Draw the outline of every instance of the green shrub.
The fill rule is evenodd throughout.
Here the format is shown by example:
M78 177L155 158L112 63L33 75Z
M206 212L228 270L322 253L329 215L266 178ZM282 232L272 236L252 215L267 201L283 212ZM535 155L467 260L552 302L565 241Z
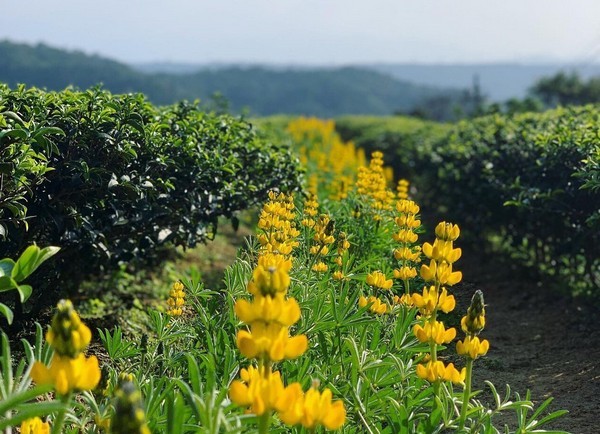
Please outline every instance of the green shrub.
M295 160L287 150L258 138L250 124L230 116L203 113L196 105L185 103L159 108L152 105L141 95L114 95L102 90L48 92L20 87L14 91L0 85L0 106L5 125L0 127L0 146L8 151L1 155L0 167L7 167L6 177L12 193L6 205L0 205L0 218L5 234L0 255L14 257L32 242L63 247L52 270L47 270L45 286L53 289L46 294L56 293L55 285L69 292L84 279L114 270L126 263L141 266L150 266L159 263L165 249L174 246L192 246L214 235L219 215L235 219L235 213L264 199L268 190L275 188L290 190L298 184ZM68 281L60 278L68 268Z
M409 178L416 187L416 197L426 213L434 210L469 230L473 241L480 242L491 236L500 234L506 247L524 261L537 266L550 275L565 277L575 291L589 292L599 286L600 230L600 138L600 112L593 106L578 108L561 108L543 113L529 113L512 116L494 115L461 122L453 126L435 124L401 118L381 121L362 118L343 118L338 121L338 127L345 139L352 139L363 146L366 141L385 150L398 176Z

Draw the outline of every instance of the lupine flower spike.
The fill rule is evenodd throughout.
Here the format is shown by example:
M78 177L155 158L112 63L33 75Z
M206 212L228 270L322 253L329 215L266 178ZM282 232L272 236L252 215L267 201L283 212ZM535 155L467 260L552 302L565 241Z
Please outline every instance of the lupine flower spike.
M399 262L399 267L394 270L394 278L401 280L404 286L404 294L400 297L395 297L395 301L407 305L412 305L410 295L410 281L417 276L416 264L420 262L421 248L415 244L419 238L415 231L420 227L421 222L418 217L419 207L415 202L401 198L396 204L396 209L399 214L394 220L399 231L393 234L393 239L401 245L394 250L394 258Z
M465 369L458 371L452 363L446 365L437 359L437 345L451 342L456 337L456 330L452 328L446 329L443 323L437 320L437 311L448 313L455 308L455 300L453 296L448 294L446 289L443 285L453 285L461 280L462 274L452 270L452 264L459 259L462 250L453 248L453 242L459 237L459 229L457 225L443 222L436 227L436 238L433 245L424 242L422 251L430 260L430 264L421 266L421 277L429 284L425 285L421 294L412 294L412 301L421 314L422 323L414 325L413 332L420 342L429 343L431 352L425 362L417 365L416 372L418 376L431 382L435 382L435 389L437 395L439 380L448 381L459 384L464 382L466 374Z
M463 341L458 341L456 345L456 350L459 355L463 355L466 359L466 375L460 419L460 430L464 427L469 400L470 400L473 362L478 358L485 355L489 349L489 343L486 339L480 340L477 335L482 331L485 326L485 308L483 294L479 289L474 294L466 315L461 320L461 327L466 336Z
M271 414L277 411L284 422L293 420L283 415L298 414L302 418L307 410L298 404L296 390L301 387L297 382L285 388L280 373L272 369L273 363L296 358L303 354L308 348L308 341L305 335L289 336L289 328L300 319L300 307L294 298L285 298L291 281L289 274L293 262L289 258L290 249L285 255L263 248L247 288L249 293L253 295L253 300L237 300L234 306L235 313L241 321L247 325L247 329L237 331L237 346L241 353L249 359L255 359L257 366L251 365L240 370L240 380L233 381L229 390L229 398L236 404L247 408L258 417L258 430L260 434L268 432ZM319 228L315 240L323 247L334 241L330 229ZM283 232L275 239L279 246L293 246L285 236L291 236L289 232ZM324 425L337 426L330 417ZM320 217L317 225L327 225L324 218ZM263 209L263 215L268 207L273 207L272 203L268 203ZM263 225L262 231L270 230L271 226ZM264 235L266 239L270 239L271 235ZM322 404L327 405L325 397ZM270 242L262 245L274 245ZM329 395L329 406L332 407Z
M169 294L169 299L167 300L167 304L169 308L166 313L171 316L181 316L183 313L183 308L185 301L185 296L184 285L180 281L176 281L173 285L171 290Z
M58 304L56 312L52 320L52 324L46 335L46 339L54 350L54 354L48 367L38 361L33 365L30 376L37 384L52 384L58 394L65 396L75 391L90 390L96 387L100 380L100 369L96 356L85 357L83 352L91 340L91 333L88 327L82 323L70 300L61 300Z

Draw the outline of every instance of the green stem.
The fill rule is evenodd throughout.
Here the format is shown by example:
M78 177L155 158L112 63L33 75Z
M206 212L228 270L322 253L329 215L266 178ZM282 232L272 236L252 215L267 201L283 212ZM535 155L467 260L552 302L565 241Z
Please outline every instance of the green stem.
M459 430L463 430L466 419L466 415L468 407L471 391L472 370L473 364L473 359L467 357L466 368L465 386L464 388L463 399L460 416L459 426Z
M51 434L62 434L62 428L64 424L65 416L66 416L67 404L70 402L72 393L70 392L61 398L61 401L66 405L58 413L56 418L53 422L51 432Z
M269 412L265 412L265 413L260 416L259 415L258 428L258 433L261 434L267 434L269 429L271 417Z

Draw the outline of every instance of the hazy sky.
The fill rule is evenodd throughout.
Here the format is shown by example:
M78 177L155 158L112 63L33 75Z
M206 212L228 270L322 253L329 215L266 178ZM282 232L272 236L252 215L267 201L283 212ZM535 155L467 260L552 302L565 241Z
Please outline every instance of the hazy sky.
M369 0L102 0L3 0L0 18L0 38L29 43L40 42L63 48L76 49L129 62L165 61L198 63L215 62L240 62L294 64L340 64L374 62L445 62L538 61L585 62L600 61L600 0Z

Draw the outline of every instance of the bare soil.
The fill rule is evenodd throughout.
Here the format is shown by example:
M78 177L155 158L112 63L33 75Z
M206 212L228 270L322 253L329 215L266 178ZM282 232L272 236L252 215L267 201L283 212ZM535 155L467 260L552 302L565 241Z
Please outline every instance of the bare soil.
M459 264L466 282L455 293L458 298L458 309L466 309L475 290L480 289L484 292L487 324L481 335L490 341L490 349L486 357L475 362L475 389L485 389L484 379L491 380L500 393L504 393L506 383L523 398L527 389L531 390L531 398L537 405L549 397L554 398L550 410L567 409L569 414L554 421L550 427L576 434L600 434L598 418L600 414L600 310L597 304L560 295L550 289L532 272L482 256L475 252L466 251ZM501 422L512 424L512 419Z

